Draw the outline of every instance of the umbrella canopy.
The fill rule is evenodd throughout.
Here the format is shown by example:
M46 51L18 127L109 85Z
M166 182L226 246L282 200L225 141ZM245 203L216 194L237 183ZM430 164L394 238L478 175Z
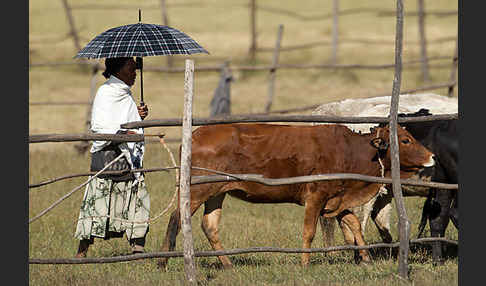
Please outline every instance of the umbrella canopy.
M210 54L206 50L186 34L174 28L168 26L152 24L146 24L141 22L141 10L139 10L139 22L135 24L124 25L110 29L98 35L92 40L82 49L77 54L74 58L83 58L94 59L107 58L130 57L136 57L137 65L140 70L141 90L141 105L144 105L143 98L143 57L150 56L167 55L184 54L188 55L198 53L203 53Z
M81 50L77 54L74 58L91 58L96 59L103 58L126 57L140 57L164 55L185 54L205 53L209 54L206 50L186 34L174 28L167 26L151 24L147 24L139 22L139 23L112 28L98 35L92 40Z

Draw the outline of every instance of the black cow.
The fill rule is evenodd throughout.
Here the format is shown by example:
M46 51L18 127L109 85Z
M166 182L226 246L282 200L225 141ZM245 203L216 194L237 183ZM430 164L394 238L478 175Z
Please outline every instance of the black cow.
M457 120L440 120L438 121L401 123L409 132L427 148L435 154L436 164L433 169L431 180L437 182L454 184L458 183L459 133ZM450 218L455 226L459 231L458 192L455 190L444 191L446 190L431 189L423 207L422 216L420 224L418 237L422 236L427 220L429 221L431 237L443 237ZM432 244L432 253L434 262L442 262L442 245L439 241ZM399 114L400 117L404 117L425 116L432 115L427 109L422 109L415 113L403 114Z
M457 120L441 120L439 121L399 123L415 138L427 148L434 153L437 161L435 168L428 168L419 174L415 179L431 180L437 182L458 184L458 140L459 136ZM427 197L425 202L419 227L419 237L422 235L428 219L432 237L443 237L450 218L458 230L458 199L456 190L440 190L423 187L402 185L403 196L418 196ZM390 230L390 221L391 203L393 196L390 184L387 191L371 200L362 208L358 207L352 210L357 214L361 221L361 228L364 233L366 222L369 217L373 220L384 243L392 243L392 238ZM334 244L334 227L335 221L321 217L321 225L325 246L330 246ZM443 257L442 252L442 244L438 242L432 244L432 250L434 262L441 262ZM428 109L421 109L417 112L413 113L398 114L401 117L432 116Z

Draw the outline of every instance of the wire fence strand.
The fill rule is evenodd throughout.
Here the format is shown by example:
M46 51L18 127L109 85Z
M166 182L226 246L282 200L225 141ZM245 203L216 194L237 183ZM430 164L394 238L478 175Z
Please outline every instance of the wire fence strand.
M322 253L338 251L356 250L380 248L395 248L399 246L399 242L393 243L379 243L362 246L347 245L343 246L337 246L322 248L288 248L266 247L258 247L242 248L213 251L195 251L194 256L197 257L207 257L227 255L237 255L253 253L286 253L290 254L305 253ZM168 251L166 252L156 252L109 257L89 258L50 258L46 259L34 258L29 258L29 264L91 264L110 263L125 262L144 259L161 258L172 258L183 257L183 251ZM411 239L409 244L419 244L435 242L443 242L458 246L458 241L437 237L432 238Z

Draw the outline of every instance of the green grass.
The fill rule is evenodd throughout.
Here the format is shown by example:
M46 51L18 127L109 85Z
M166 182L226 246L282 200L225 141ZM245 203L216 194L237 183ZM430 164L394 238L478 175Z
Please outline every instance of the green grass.
M230 271L224 271L216 257L196 258L199 279L206 285L314 285L366 285L373 283L388 285L404 284L397 275L397 260L375 256L373 265L354 265L352 252L348 251L330 255L312 254L309 269L300 267L300 254L248 254L230 257L235 267ZM304 208L292 204L272 205L254 205L229 197L224 202L220 236L224 246L228 249L261 246L300 248ZM29 277L32 285L54 284L59 285L90 285L102 283L109 285L178 285L183 283L184 275L183 259L178 258L169 259L168 272L162 272L157 268L155 260L89 265L29 265ZM83 190L80 190L45 216L29 225L29 258L59 258L74 257L78 242L73 236ZM88 168L89 156L77 154L74 148L57 145L53 150L32 152L30 156L30 182L37 182L64 174L83 172ZM458 259L453 257L448 259L444 265L434 267L429 252L412 249L410 257L411 278L415 285L446 285L457 284L458 274ZM29 217L33 217L67 192L83 182L86 177L59 182L30 190L30 206ZM175 173L147 173L146 178L151 198L151 217L158 215L167 205L174 191ZM90 249L89 257L106 257L130 254L130 249L125 238L105 241L97 239ZM159 251L168 221L168 215L161 217L150 226L146 248L148 252ZM146 166L168 166L172 165L166 152L159 144L148 144L146 156ZM192 218L195 251L212 250L200 227L202 212L201 207ZM405 198L407 211L412 223L412 238L417 236L416 225L419 219L423 198ZM367 243L378 243L380 239L374 226L369 222L365 236ZM322 247L322 234L318 230L312 247ZM451 225L445 237L457 239L457 231ZM344 245L341 232L337 230L335 236L337 245ZM182 250L182 235L179 235L176 250ZM391 226L397 225L397 217L393 211ZM394 226L392 232L394 238L399 237Z
M394 285L454 285L458 283L458 257L449 258L443 266L433 266L429 252L412 249L410 256L410 282L402 281L397 274L397 260L377 257L372 265L354 265L352 251L332 255L312 254L309 268L301 268L299 254L248 254L230 257L235 267L230 271L223 271L215 257L195 259L201 285ZM169 20L171 25L189 34L212 54L193 56L196 66L219 65L229 59L233 65L247 65L250 40L248 1L169 1L169 4L194 3L190 5L169 5ZM287 109L348 98L367 97L392 92L393 70L313 70L278 70L272 109ZM221 226L221 240L226 249L262 246L300 248L302 241L303 208L295 205L254 205L229 197L224 202ZM168 272L162 272L156 267L155 260L93 265L29 265L29 282L33 285L178 285L184 284L184 267L182 258L169 259ZM60 0L29 1L29 40L30 62L37 63L51 61L72 62L76 51L72 39L67 37L69 26ZM394 45L369 45L346 42L345 39L371 39L394 42L395 36L395 17L378 17L370 12L340 17L340 36L342 42L338 55L341 64L389 64L394 62ZM63 258L75 256L78 241L73 237L83 191L79 190L43 217L29 225L29 258ZM29 101L88 101L90 89L90 71L76 66L30 68L29 73ZM85 172L89 169L89 154L77 154L73 143L43 143L29 145L29 184L64 175ZM278 24L284 24L282 47L331 39L331 20L305 21L259 9L257 17L259 47L274 47ZM148 119L183 117L184 74L144 72L144 98L150 109ZM87 106L31 106L29 110L29 134L85 132ZM267 96L268 72L234 72L231 88L232 113L263 112ZM96 35L109 28L138 21L138 10L72 10L83 46ZM85 181L86 177L71 179L29 190L29 218L33 217L69 191ZM175 189L175 173L147 173L146 179L151 198L151 217L158 215L167 205ZM218 72L195 72L194 117L209 116L209 104L219 80ZM323 15L331 12L331 1L268 1L258 1L259 5L289 10L307 16ZM318 46L310 49L281 52L280 64L312 64L329 62L331 46ZM432 39L455 36L457 32L457 17L441 17L431 16L426 19L427 38ZM417 17L405 17L403 62L419 58ZM101 257L127 254L131 251L125 238L106 241L97 240L90 250L89 257ZM158 251L166 231L168 214L151 224L146 247L147 251ZM148 168L172 165L166 151L158 144L148 144L144 164ZM395 9L395 1L363 1L341 0L340 6L342 10L360 7L382 9ZM411 237L416 238L423 198L406 198L405 202L412 225ZM211 249L200 227L202 212L200 208L192 219L195 251ZM403 69L401 90L413 88L424 84L418 67ZM428 56L452 56L456 44L452 41L438 44L429 42ZM430 69L433 83L449 81L451 60L438 62L448 67ZM457 1L426 2L426 10L457 10ZM143 22L161 24L161 9L143 9ZM166 138L181 138L180 127L156 127L146 132L166 132ZM368 223L364 239L369 243L380 242L374 223ZM152 57L144 60L145 66L166 66L165 57ZM262 52L257 55L257 64L271 64L272 53ZM459 238L456 229L450 225L445 236L451 239ZM405 11L416 11L416 1L405 1ZM322 247L322 236L319 229L312 247ZM396 241L397 217L393 211L392 230ZM104 4L134 4L130 1L108 0ZM175 56L175 66L184 67L184 57ZM132 90L138 102L140 88L138 80ZM344 244L341 232L336 230L336 244ZM159 1L144 1L143 5L159 5ZM68 1L73 5L96 1ZM447 88L433 91L445 96ZM177 143L170 146L177 157ZM182 250L180 234L176 250ZM100 85L105 78L98 74L97 81Z

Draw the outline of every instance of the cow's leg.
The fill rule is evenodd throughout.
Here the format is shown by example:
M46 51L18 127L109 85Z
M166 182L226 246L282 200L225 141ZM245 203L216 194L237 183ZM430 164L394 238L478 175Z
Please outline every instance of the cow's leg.
M342 221L340 216L338 215L336 218L341 230L346 244L355 244L355 240L354 235L351 229L347 224ZM360 261L356 258L359 257L359 252L357 251L355 251L355 260L358 261Z
M389 207L386 205L391 201L391 197L388 193L385 187L381 187L379 194L375 196L365 204L351 209L351 210L360 221L362 234L364 237L366 229L366 226L369 219L371 217L377 226L383 241L391 240L389 216Z
M418 228L418 233L417 238L421 238L422 237L428 220L428 216L430 212L429 210L431 203L430 204L431 198L429 197L427 197L422 208L422 212L420 222Z
M335 244L334 235L335 223L335 219L333 218L327 218L323 216L319 216L319 217L321 228L323 239L323 243L324 247L328 247L336 245Z
M384 243L392 243L392 236L390 230L390 216L392 208L392 194L389 193L378 196L373 206L371 213L371 217L375 224Z
M303 248L310 248L316 232L318 218L323 205L315 202L318 200L309 199L305 205L304 221L303 236ZM310 258L310 253L303 253L301 261L303 266L308 266Z
M451 207L449 211L449 215L453 223L457 230L459 230L459 219L458 206L458 202L457 191L453 196L453 201Z
M372 199L362 206L356 207L351 210L360 221L362 234L364 236L366 229L367 222L370 217L373 210L373 208L378 196L374 196Z
M176 238L181 228L181 223L180 210L178 206L177 209L172 213L167 227L166 234L163 244L160 251L174 251L176 244ZM200 206L207 198L202 198L199 200L194 199L191 193L191 206L190 210L191 216L195 213ZM167 265L168 258L160 258L157 263L160 268L165 269ZM190 191L193 191L192 187Z
M430 214L429 219L429 223L430 227L431 237L444 237L446 229L448 225L450 217L449 215L449 211L452 200L452 196L450 191L437 190L435 198L440 207L440 213ZM432 254L434 263L443 263L442 250L442 242L432 242Z
M170 217L168 225L166 232L166 235L162 246L161 251L172 251L175 249L176 243L176 238L179 232L181 227L180 216L179 208L178 208L174 211L173 211ZM160 258L158 261L158 266L161 268L165 269L168 261L168 258Z
M219 233L219 228L218 228L220 220L222 208L222 204L225 196L224 192L223 194L211 198L205 202L205 206L204 213L202 221L201 226L209 242L214 250L224 250L220 241L218 233ZM225 269L231 268L232 264L227 256L217 256Z
M338 221L344 236L346 243L360 246L364 246L365 242L361 231L361 227L360 223L358 219L353 213L348 210L345 210L336 217ZM367 250L358 250L359 258L364 262L371 262L369 255ZM359 262L359 260L356 261Z

